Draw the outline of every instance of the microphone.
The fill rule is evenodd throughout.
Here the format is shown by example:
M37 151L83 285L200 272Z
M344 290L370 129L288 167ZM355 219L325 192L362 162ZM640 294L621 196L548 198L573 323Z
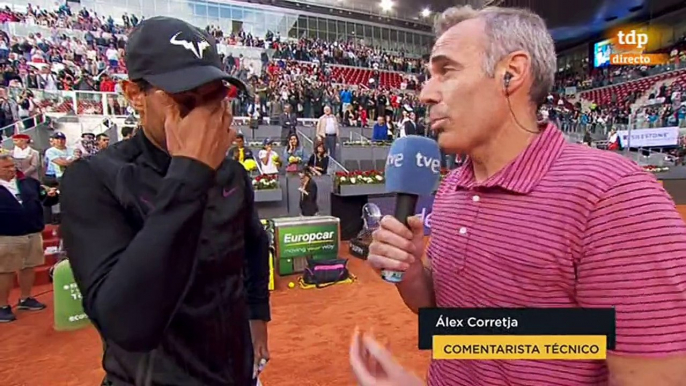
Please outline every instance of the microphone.
M385 173L386 180L385 187L386 193L396 193L396 203L394 217L408 226L408 218L415 215L416 204L419 196L427 196L432 194L440 178L441 158L440 150L436 141L426 137L414 135L410 135L398 139L393 142L387 158ZM401 283L404 272L383 270L381 274L383 279L392 283Z

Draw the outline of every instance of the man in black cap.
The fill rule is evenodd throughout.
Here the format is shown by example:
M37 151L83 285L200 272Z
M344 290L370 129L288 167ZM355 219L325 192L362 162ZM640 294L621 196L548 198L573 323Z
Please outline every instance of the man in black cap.
M175 18L155 17L141 22L130 34L125 57L130 79L122 87L129 102L140 114L142 133L70 165L62 181L63 234L65 247L82 294L85 311L102 336L105 346L103 365L107 373L105 385L157 385L178 386L251 385L255 363L268 359L266 322L270 319L268 283L269 277L268 238L256 214L251 183L243 165L224 157L236 134L230 127L232 119L226 100L226 81L244 89L245 85L223 72L214 39L203 31Z

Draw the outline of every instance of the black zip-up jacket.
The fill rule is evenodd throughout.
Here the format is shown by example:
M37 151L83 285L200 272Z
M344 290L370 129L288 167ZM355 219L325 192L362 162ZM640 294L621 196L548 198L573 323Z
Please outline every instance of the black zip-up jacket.
M62 232L66 250L82 295L85 311L103 337L105 348L103 364L112 385L223 386L251 384L253 359L249 319L270 320L269 291L268 239L255 211L253 187L243 166L232 160L225 160L217 172L198 161L182 157L171 157L157 148L141 132L129 140L120 142L97 154L75 162L66 170L61 185Z

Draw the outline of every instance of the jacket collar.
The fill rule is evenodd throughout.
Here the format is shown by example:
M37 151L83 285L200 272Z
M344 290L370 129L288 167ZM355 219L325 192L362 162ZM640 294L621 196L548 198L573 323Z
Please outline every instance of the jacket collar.
M141 131L132 137L129 141L134 141L141 151L141 155L144 163L160 173L165 174L171 161L170 155L157 147L148 139L143 130L139 130Z

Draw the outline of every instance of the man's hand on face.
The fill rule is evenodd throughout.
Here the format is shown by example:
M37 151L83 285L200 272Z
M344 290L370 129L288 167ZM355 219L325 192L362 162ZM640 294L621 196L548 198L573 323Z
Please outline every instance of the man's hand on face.
M181 118L179 106L171 97L162 91L155 91L160 94L165 102L165 129L167 150L171 156L180 156L194 159L207 165L215 170L219 168L236 136L235 131L231 129L232 116L226 100L213 101L196 107L188 113L185 117Z

